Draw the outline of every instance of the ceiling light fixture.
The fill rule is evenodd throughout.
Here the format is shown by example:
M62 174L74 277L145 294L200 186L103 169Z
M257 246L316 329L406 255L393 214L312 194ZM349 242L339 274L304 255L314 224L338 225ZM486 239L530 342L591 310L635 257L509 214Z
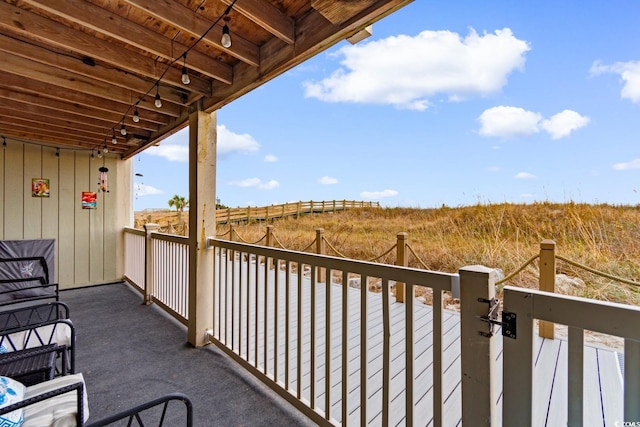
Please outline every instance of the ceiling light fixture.
M223 19L224 19L225 23L222 30L221 45L225 48L230 48L232 44L229 27L227 24L230 18L226 15L225 15Z
M134 123L138 123L140 120L139 113L137 108L136 106L132 119Z
M112 144L117 144L117 140L115 134L115 130L114 132L112 128L112 138L111 140ZM105 146L106 148L106 143Z
M58 148L56 148L56 154L55 152L56 157L59 157L60 153L60 149Z
M127 131L123 121L120 131L121 135L125 136L127 135Z
M109 152L108 148L107 147L105 143L103 150L103 151L105 154Z
M3 144L2 142L3 149L6 149L7 146L6 137L3 137Z
M189 85L191 81L187 71L186 64L186 58L187 54L186 51L183 55L184 60L182 70L182 83L186 85Z
M162 106L162 102L161 98L159 94L159 87L157 82L156 84L156 88L155 103L155 107L157 108L161 108Z

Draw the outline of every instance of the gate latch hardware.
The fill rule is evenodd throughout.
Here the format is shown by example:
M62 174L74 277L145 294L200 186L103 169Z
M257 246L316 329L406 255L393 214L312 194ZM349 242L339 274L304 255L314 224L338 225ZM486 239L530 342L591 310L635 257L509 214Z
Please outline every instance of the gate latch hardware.
M494 326L499 324L502 328L502 336L514 339L516 338L516 314L511 312L503 311L502 316L502 321L498 320L498 314L500 306L500 301L495 297L489 300L483 298L479 298L478 301L483 303L487 303L489 306L488 314L485 316L479 316L478 318L483 321L488 323L489 327L488 332L479 331L479 334L490 339L494 334Z

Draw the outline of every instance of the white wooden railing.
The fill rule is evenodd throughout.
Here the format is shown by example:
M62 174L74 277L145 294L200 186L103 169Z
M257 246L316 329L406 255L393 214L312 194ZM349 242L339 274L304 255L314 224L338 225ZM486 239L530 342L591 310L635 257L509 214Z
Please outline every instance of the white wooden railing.
M443 292L450 291L458 275L325 256L238 243L209 238L207 246L215 248L214 275L214 327L211 340L314 420L322 425L396 425L400 423L411 426L416 422L418 397L428 408L424 411L437 427L443 423L443 391L442 372L444 348L443 343ZM416 326L417 305L413 296L417 289L433 293L433 308L429 319L420 318L420 327ZM405 282L406 304L395 303L389 289L397 282ZM430 372L423 375L421 385L413 368L418 363L428 366ZM372 294L366 286L374 281L380 282L382 297ZM421 353L416 352L417 340L428 340L430 345L420 345ZM346 286L350 281L365 284L357 289ZM380 328L374 326L374 319L382 319ZM430 390L415 390L428 383Z
M502 316L503 321L508 317L511 321L511 337L503 338L503 425L543 425L545 420L535 419L541 416L534 409L534 385L533 368L534 331L536 319L568 326L568 369L566 417L567 426L604 425L605 420L584 419L585 408L584 403L584 331L587 330L624 338L624 368L623 391L624 411L623 418L616 418L607 422L617 425L640 425L640 406L637 401L640 393L640 308L632 306L507 286L504 290L504 310Z
M181 236L167 235L156 233L151 233L152 247L153 285L152 296L154 301L164 306L166 310L184 323L188 320L188 297L189 275L189 251L188 238Z
M142 291L144 290L145 276L145 253L146 235L145 231L127 227L124 230L125 251L124 264L124 274L127 281Z
M568 425L582 425L585 420L583 354L584 329L624 338L624 420L640 421L640 327L640 308L578 298L527 289L504 287L504 311L500 322L495 318L495 271L481 266L465 267L457 275L266 247L210 238L206 241L213 257L213 328L208 339L320 425L440 425L461 420L464 425L506 425L537 425L534 404L533 354L535 321L540 320L569 326L569 342L567 415ZM156 302L186 325L188 317L189 251L186 238L149 232L146 236L132 229L125 229L126 279L140 289L148 302ZM461 298L460 316L443 311L443 293L450 291ZM516 338L498 336L491 323L500 323L504 331L506 321ZM404 303L398 303L390 291L404 283ZM416 293L432 299L432 308L415 300ZM502 342L503 369L499 363L497 343ZM380 289L377 295L368 290L374 285Z
M155 228L150 228L147 232L131 228L125 228L125 279L139 290L144 296L147 303L155 302L185 325L188 320L189 254L188 237L163 234L154 232Z

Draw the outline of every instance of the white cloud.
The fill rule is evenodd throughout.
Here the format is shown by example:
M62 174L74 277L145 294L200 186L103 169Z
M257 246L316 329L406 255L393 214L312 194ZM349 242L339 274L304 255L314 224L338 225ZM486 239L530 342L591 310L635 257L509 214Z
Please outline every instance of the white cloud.
M617 163L613 165L613 168L617 170L625 170L636 169L640 169L640 158L627 162Z
M135 183L134 187L135 189L135 195L138 197L142 197L142 196L162 194L164 193L163 191L152 186L143 184L144 183Z
M326 176L324 176L318 179L318 181L319 183L327 185L336 184L338 183L338 179L332 177Z
M273 163L278 161L278 158L274 155L269 154L265 156L264 161L269 163Z
M536 176L530 173L526 172L518 172L514 177L514 178L519 179L532 179L536 178Z
M236 153L247 154L259 150L260 145L250 134L237 134L227 129L225 125L217 125L217 154L222 157ZM148 148L145 153L165 158L170 161L181 162L188 162L188 156L189 152L188 143L188 129L183 129L175 135L168 138L159 145Z
M344 47L336 52L336 56L341 57L341 67L321 81L309 81L304 83L305 95L329 102L343 102L389 104L402 109L425 110L430 105L430 99L437 95L446 95L452 102L475 96L498 92L506 85L509 74L524 67L525 53L531 49L527 42L517 39L509 28L479 35L473 28L465 38L451 31L424 31L415 36L400 35L357 45Z
M501 168L497 166L490 166L486 169L490 172L497 172L501 171Z
M235 153L240 153L245 154L258 151L260 145L250 134L237 134L227 129L225 125L217 125L217 154L223 156Z
M482 136L497 137L510 137L525 136L538 133L541 129L549 133L552 139L559 139L569 136L573 131L583 127L589 123L590 119L572 110L565 110L552 116L548 119L544 119L540 113L524 110L523 108L510 106L498 106L487 109L483 112L478 119L481 124L479 132Z
M540 114L525 110L519 107L503 106L498 106L486 110L480 115L479 120L481 123L480 134L486 136L511 137L527 135L533 134L539 132L538 123L542 118Z
M621 97L630 100L635 103L640 103L640 61L619 62L609 65L602 64L598 61L595 61L590 70L592 75L598 75L606 73L614 73L619 75L624 82L621 92Z
M169 161L178 162L188 162L188 143L168 141L164 141L158 146L153 146L148 148L145 153L156 156L163 157Z
M255 188L267 190L277 188L280 184L275 180L271 180L267 182L263 182L258 178L249 178L244 180L238 181L233 181L229 183L231 185L246 188Z
M386 189L387 190L380 191L376 191L372 192L366 191L360 193L360 196L364 199L378 199L382 198L391 197L398 195L398 191L394 190Z
M540 126L551 135L552 139L559 139L568 136L571 132L587 125L590 120L589 118L571 110L565 110L554 115L550 118L541 122Z

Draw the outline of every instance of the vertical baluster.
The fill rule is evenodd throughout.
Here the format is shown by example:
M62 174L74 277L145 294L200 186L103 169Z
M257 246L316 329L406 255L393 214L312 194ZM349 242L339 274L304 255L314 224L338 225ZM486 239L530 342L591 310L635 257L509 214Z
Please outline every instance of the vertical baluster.
M406 341L405 358L405 396L406 426L413 427L414 423L414 394L413 390L414 376L414 297L414 285L411 283L405 283L404 289L405 293L405 337Z
M290 278L290 261L288 258L285 263L286 272L285 275L285 388L287 391L290 390L290 379L289 375L290 367L290 325L291 321L290 316L290 285L291 287Z
M389 281L387 278L383 278L382 283L382 304L383 326L383 382L382 417L382 423L383 427L389 427L390 407L390 382L391 361L390 350L391 346L390 305L389 291L390 293Z
M316 270L315 266L311 266L310 272L311 280L310 278L311 306L311 319L310 332L311 336L310 345L310 366L311 370L310 375L310 407L315 410L317 405L315 401L316 395L315 389L316 383L316 311L317 298L316 297Z
M433 346L432 350L433 366L433 425L437 427L441 426L443 422L443 408L442 389L443 375L442 362L443 354L442 341L443 321L442 317L443 303L443 294L441 290L437 289L433 289L433 308L432 312L433 320Z
M274 306L273 304L274 315L274 378L277 383L278 381L278 370L279 336L278 332L279 320L279 312L278 308L279 300L278 302L279 292L280 280L277 268L274 268ZM275 266L279 265L279 260L275 259ZM274 260L270 259L270 263ZM265 264L269 266L269 262ZM266 268L269 272L269 267Z
M268 335L268 294L269 290L268 271L268 265L267 258L265 255L264 260L264 267L263 271L264 279L263 281L264 285L263 317L263 357L264 373L268 375L269 338ZM256 268L258 268L259 261L259 257L256 257Z
M348 311L349 299L348 297L349 293L348 272L344 269L342 272L342 341L342 358L341 362L342 372L342 389L341 394L342 400L341 415L342 425L347 427L349 408L347 403L348 401L348 381L349 373L348 369L349 355L348 331L349 321Z
M332 353L331 348L331 330L332 326L331 317L331 309L332 305L331 294L331 269L324 270L325 285L326 289L325 296L325 374L325 419L330 420L331 416L331 357ZM323 210L324 208L324 201L323 203Z
M298 298L297 305L297 363L296 361L297 369L297 397L300 401L302 397L302 370L303 362L302 358L303 350L302 348L303 344L302 329L303 331L302 305L302 279L304 266L298 262L297 265L297 278L298 283L297 298Z
M364 275L361 275L360 294L360 426L367 426L367 396L368 398L367 387L367 331L368 322L367 309L368 303L367 298L368 276Z

